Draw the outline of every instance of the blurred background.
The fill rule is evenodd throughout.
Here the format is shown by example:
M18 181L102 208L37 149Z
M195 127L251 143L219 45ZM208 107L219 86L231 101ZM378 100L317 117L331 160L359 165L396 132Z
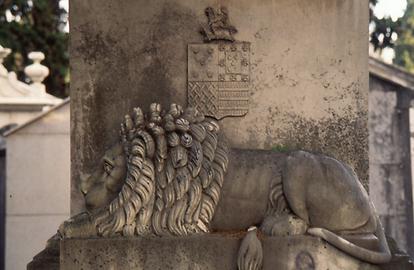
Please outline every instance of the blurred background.
M61 98L69 95L69 65L68 42L69 35L68 14L68 0L63 1L55 0L2 0L0 6L0 45L11 50L10 54L4 61L4 66L10 71L16 72L18 79L22 81L29 82L24 73L24 68L31 62L28 58L28 53L34 51L41 51L47 56L42 63L50 69L50 75L45 78L44 82L48 93Z
M0 0L0 269L25 269L27 263L44 248L45 240L55 233L60 222L69 217L70 157L70 87L70 75L68 45L69 33L68 13L69 9L68 0ZM411 108L414 89L414 0L370 0L370 20L367 28L369 49L370 95L369 127L370 133L370 193L388 235L395 239L403 250L414 257L414 243L412 170L414 127L414 113Z

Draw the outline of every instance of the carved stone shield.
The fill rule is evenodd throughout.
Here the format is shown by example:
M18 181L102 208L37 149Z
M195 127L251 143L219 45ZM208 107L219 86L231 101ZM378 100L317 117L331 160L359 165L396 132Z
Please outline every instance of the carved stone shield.
M228 116L243 116L248 112L250 91L250 43L246 42L236 42L232 43L204 44L188 44L188 100L189 106L195 107L203 114L219 119Z

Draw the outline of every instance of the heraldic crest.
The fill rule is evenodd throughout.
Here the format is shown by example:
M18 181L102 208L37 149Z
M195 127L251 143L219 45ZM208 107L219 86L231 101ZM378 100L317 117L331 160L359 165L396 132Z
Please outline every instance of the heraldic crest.
M195 108L205 115L219 119L229 116L243 116L248 113L250 90L250 43L235 41L233 34L237 32L236 28L229 24L229 19L227 9L223 7L216 9L209 7L205 11L209 22L201 27L201 32L204 36L205 43L188 45L188 101L189 105Z

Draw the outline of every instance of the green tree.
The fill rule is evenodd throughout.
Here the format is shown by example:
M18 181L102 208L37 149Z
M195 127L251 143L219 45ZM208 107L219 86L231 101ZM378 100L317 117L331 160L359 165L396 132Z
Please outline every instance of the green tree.
M414 72L414 0L407 0L407 7L404 16L402 17L401 30L395 49L396 56L394 60L394 63L401 66L406 68L409 71Z
M28 53L32 51L41 51L45 54L46 58L42 63L50 68L50 75L46 78L44 82L49 93L60 97L68 96L69 76L68 35L64 30L65 25L67 21L67 11L59 7L59 0L0 0L0 46L11 48L12 54L5 61L6 69L15 71L21 80L25 80L23 69L31 62L27 57Z

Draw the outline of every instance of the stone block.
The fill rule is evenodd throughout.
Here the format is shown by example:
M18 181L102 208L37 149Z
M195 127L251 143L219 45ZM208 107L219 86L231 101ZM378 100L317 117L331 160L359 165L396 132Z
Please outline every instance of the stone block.
M168 269L181 270L237 270L236 258L243 234L208 234L176 238L172 237L156 237L93 239L68 239L61 241L60 261L62 270L77 269L91 270L96 269L139 269L164 270ZM290 270L336 270L375 270L379 267L361 262L347 255L318 238L307 236L296 236L294 237L262 237L264 252L263 270L277 269Z

